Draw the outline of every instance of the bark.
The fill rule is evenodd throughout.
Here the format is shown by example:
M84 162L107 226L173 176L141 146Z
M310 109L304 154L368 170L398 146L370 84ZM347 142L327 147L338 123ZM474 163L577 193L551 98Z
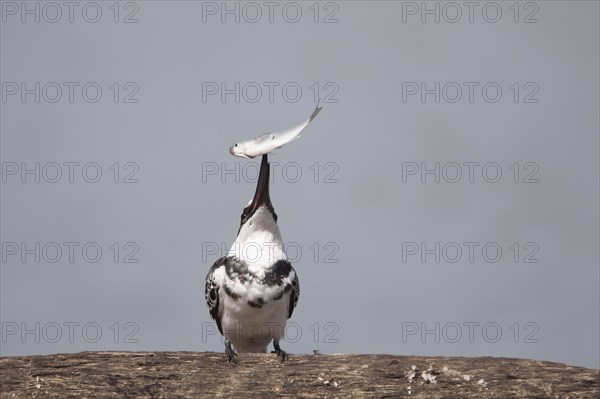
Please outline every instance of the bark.
M291 355L287 362L281 363L274 354L241 354L238 364L227 363L224 353L160 352L81 352L83 353L0 358L0 398L212 398L216 397L255 398L265 397L298 398L391 398L399 397L432 398L600 398L600 374L599 370L533 360L485 357L474 358L398 356L386 355Z

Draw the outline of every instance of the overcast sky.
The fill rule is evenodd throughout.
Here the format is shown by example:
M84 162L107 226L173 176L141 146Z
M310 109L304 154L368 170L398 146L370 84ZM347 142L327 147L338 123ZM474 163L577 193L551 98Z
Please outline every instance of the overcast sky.
M271 198L303 291L281 347L292 353L379 353L427 355L525 357L599 368L599 36L599 2L396 2L119 2L1 2L1 83L1 311L3 356L98 350L148 350L223 351L223 346L204 302L204 279L210 266L234 241L243 207L254 193L258 161L231 157L227 149L232 143L306 120L320 97L324 108L299 139L273 154Z

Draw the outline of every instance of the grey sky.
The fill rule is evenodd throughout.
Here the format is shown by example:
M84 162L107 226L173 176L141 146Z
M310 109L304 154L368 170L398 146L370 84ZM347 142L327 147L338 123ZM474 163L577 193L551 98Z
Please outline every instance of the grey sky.
M427 2L434 14L423 13L421 2L278 2L226 2L233 14L224 13L223 3L198 1L121 3L117 14L112 2L78 2L71 8L58 3L25 2L33 13L23 13L22 2L2 1L1 40L1 229L2 252L1 287L2 356L95 350L160 350L223 351L204 302L204 278L213 261L234 241L242 208L253 195L257 161L231 157L227 149L234 142L299 123L313 111L316 97L324 99L324 108L299 139L274 153L271 197L303 290L284 347L291 353L374 353L525 357L599 368L599 323L599 27L597 2L488 2L478 2L470 9L462 3ZM34 169L39 162L39 171L22 176L22 168ZM21 242L32 252L23 256Z

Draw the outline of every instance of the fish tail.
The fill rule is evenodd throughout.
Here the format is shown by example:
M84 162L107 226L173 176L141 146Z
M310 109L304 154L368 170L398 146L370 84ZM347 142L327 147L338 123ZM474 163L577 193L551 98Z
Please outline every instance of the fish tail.
M318 115L322 108L322 107L320 103L320 98L319 101L315 109L309 118L309 123Z

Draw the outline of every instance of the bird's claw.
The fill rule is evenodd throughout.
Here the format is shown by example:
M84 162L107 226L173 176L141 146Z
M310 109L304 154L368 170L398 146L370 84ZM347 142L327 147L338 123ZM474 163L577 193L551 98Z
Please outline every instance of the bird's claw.
M238 354L236 352L232 347L230 342L226 340L225 347L225 352L227 356L228 360L229 363L234 362L232 363L237 363Z
M289 359L289 357L286 351L282 350L278 345L274 347L276 348L271 352L274 353L280 358L282 363L287 360Z
M284 361L288 360L289 357L286 351L280 349L277 353L277 356L281 358L281 359L282 364Z

